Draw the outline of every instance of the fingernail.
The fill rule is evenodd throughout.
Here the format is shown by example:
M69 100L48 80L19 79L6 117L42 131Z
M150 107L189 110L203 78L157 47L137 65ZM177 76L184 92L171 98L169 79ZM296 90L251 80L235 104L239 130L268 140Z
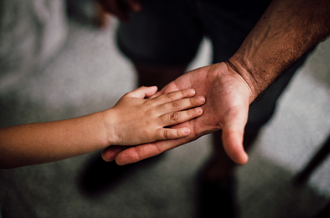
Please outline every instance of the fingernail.
M188 135L189 133L190 135L190 129L189 128L185 128L184 130L184 134Z
M191 89L189 90L190 94L195 94L196 93L194 89Z
M197 100L199 103L204 103L205 102L205 98L203 96L199 96Z
M202 109L198 107L199 108L195 108L195 110L198 114L202 113Z

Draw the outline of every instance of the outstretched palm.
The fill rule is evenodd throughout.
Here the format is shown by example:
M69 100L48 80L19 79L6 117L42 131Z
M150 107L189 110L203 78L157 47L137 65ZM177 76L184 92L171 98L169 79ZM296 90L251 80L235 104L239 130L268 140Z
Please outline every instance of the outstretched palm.
M222 129L222 136L224 148L229 156L236 162L242 164L247 161L247 156L243 148L243 140L244 128L247 121L251 92L248 86L240 76L225 63L219 63L194 70L183 75L163 88L157 95L187 88L195 88L197 95L203 95L206 99L206 103L202 106L203 110L203 115L197 118L171 128L176 128L185 126L191 129L190 135L186 137L174 140L160 141L152 143L135 146L122 151L115 148L109 147L103 151L103 158L108 161L115 159L118 164L126 164L136 162L149 157L157 155L165 151L198 138L203 135Z

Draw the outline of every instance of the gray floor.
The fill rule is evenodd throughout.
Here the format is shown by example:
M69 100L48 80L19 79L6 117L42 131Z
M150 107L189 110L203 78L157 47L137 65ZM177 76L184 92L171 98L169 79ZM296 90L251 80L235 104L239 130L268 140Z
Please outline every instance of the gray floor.
M134 168L117 183L110 186L97 195L88 195L80 188L81 179L95 157L99 152L52 163L0 171L0 204L3 218L16 217L126 217L179 217L194 217L195 209L195 180L198 172L210 153L210 139L207 135L196 141L170 151L158 158ZM327 59L330 55L330 40L321 44L296 76L287 91L281 98L277 112L272 120L264 129L250 153L250 162L238 169L238 190L237 197L242 218L272 218L313 217L330 199L330 159L328 158L312 176L308 183L301 187L292 186L292 178L307 162L330 132L330 66ZM131 66L116 50L113 40L114 21L109 28L102 31L70 21L67 42L59 53L44 69L26 76L9 89L0 93L1 107L1 127L22 123L64 119L98 111L110 107L125 93L135 88L135 76ZM198 57L190 68L206 65L209 59L210 45L205 41ZM113 173L105 167L100 176L106 178Z

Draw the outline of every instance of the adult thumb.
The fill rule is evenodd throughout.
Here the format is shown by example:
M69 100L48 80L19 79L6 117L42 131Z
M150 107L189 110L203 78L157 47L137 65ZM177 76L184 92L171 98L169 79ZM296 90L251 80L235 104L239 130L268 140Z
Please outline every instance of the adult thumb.
M227 154L235 163L240 164L244 164L248 162L248 156L244 149L243 142L244 131L232 130L228 129L223 129L222 132L222 139L224 148Z
M243 142L245 125L246 125L248 117L248 110L249 109L245 110L242 108L236 107L238 108L233 108L229 114L228 115L226 121L223 126L222 131L222 140L224 148L227 154L232 160L238 164L243 164L247 163L248 159L248 156L244 149Z

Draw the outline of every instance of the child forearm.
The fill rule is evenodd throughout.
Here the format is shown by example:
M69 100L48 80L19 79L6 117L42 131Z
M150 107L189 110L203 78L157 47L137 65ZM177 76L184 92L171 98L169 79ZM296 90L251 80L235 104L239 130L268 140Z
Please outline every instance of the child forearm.
M55 161L88 153L105 147L109 145L108 143L104 125L102 113L100 112L81 117L65 120L50 122L37 123L27 124L3 128L0 129L0 168L11 168L26 165L45 163Z

